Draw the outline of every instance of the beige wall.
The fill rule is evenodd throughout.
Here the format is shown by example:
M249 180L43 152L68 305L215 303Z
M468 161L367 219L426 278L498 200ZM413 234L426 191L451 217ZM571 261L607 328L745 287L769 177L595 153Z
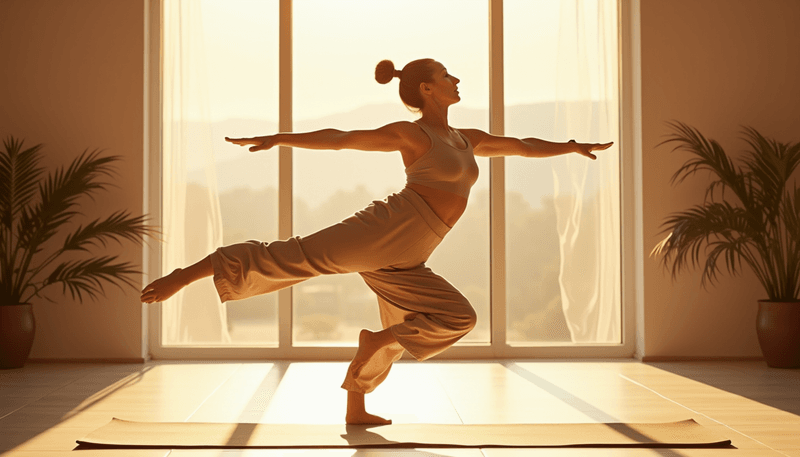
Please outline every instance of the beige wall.
M696 126L705 136L717 139L727 151L741 151L745 145L740 139L740 125L752 126L764 134L785 142L800 142L800 88L796 82L800 70L800 1L790 0L641 0L641 50L644 231L645 252L649 252L659 239L660 224L668 214L702 202L708 176L700 176L676 188L670 187L669 178L689 156L682 152L670 153L671 146L655 147L670 131L664 121L677 120ZM673 283L652 259L644 259L645 357L739 357L760 356L755 330L756 300L767 298L752 273L733 279L725 275L717 287L705 293L700 287L700 271L684 274Z
M800 2L790 0L641 0L644 239L647 253L658 240L659 225L666 215L700 201L705 182L700 178L673 190L667 180L687 156L681 153L670 154L668 146L655 147L669 131L663 122L673 119L690 123L731 150L740 150L739 125L750 125L782 141L799 141L800 95L795 78L800 74L800 34L791 26L800 22ZM0 60L4 67L0 75L0 136L14 135L26 139L27 144L44 143L49 165L63 164L86 148L102 148L125 157L117 188L85 208L88 214L100 216L120 207L142 212L144 4L142 0L1 0L0 5ZM754 331L755 301L764 295L750 274L734 281L725 277L719 286L706 293L699 288L699 272L683 274L674 284L651 259L645 259L645 357L736 357L760 355ZM137 359L142 357L142 319L136 291L110 288L108 297L96 303L75 303L51 293L58 303L38 302L35 310L38 327L32 358L95 359ZM142 252L128 244L123 258L139 264Z
M135 214L142 213L143 89L143 0L1 0L0 5L0 119L0 135L5 139L9 135L25 139L26 145L43 143L49 167L66 164L85 149L103 148L108 155L123 155L116 189L99 195L95 203L87 202L83 209L89 217L105 216L118 209L128 209ZM76 303L60 294L58 289L47 295L57 303L36 299L34 309L38 329L31 357L42 359L142 359L141 310L137 292L127 287L123 292L112 286L107 288L108 296L96 302ZM123 249L111 248L123 255L123 259L139 265L142 259L141 248L127 243Z

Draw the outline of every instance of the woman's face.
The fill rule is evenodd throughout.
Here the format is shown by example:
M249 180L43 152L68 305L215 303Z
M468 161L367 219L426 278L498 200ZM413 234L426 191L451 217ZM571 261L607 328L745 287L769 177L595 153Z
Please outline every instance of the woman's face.
M430 96L437 104L447 106L456 103L461 100L457 86L460 80L454 76L448 73L447 69L440 62L432 62L433 69L432 82L428 83L424 83L420 86L424 96Z

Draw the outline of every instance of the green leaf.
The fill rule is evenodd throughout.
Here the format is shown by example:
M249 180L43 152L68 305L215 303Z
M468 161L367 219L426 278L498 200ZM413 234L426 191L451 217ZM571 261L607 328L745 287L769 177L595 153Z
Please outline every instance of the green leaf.
M8 230L12 229L14 219L31 201L35 194L39 178L43 171L38 165L41 158L39 152L42 145L37 145L22 151L23 141L10 137L4 141L4 151L0 156L0 224L3 228Z
M64 292L69 291L73 299L83 300L84 294L95 300L103 291L103 284L112 284L121 288L126 285L136 289L135 283L128 276L141 273L129 263L112 263L117 260L117 256L104 256L99 258L77 261L69 261L58 265L50 275L43 281L41 289L56 284L62 284Z
M707 139L696 129L686 124L676 121L667 123L675 132L656 146L671 143L677 143L673 151L682 150L692 153L693 157L686 161L675 173L670 180L673 185L678 185L691 176L701 171L710 171L716 178L709 186L706 192L707 198L713 198L715 188L720 187L723 192L725 188L730 188L739 199L747 206L749 202L746 194L745 179L722 148L716 141Z
M73 161L67 169L60 168L50 175L39 186L40 201L31 211L23 215L21 225L24 229L20 235L20 243L27 249L36 251L40 245L59 231L60 227L78 213L74 209L79 198L86 196L90 196L93 192L104 188L104 184L97 181L98 177L111 175L112 169L110 165L113 161L118 160L118 156L104 157L99 157L100 151L96 150L91 152L86 151Z
M102 220L93 220L85 226L80 226L72 233L67 236L62 247L62 252L79 250L88 251L88 246L106 246L108 241L114 241L120 243L125 239L139 243L145 236L157 233L154 229L146 225L146 216L132 217L128 211L118 211Z
M699 266L704 247L721 242L733 243L743 249L758 236L759 231L753 220L743 208L733 206L726 202L712 203L692 207L688 210L671 214L662 225L662 233L668 232L669 236L662 241L652 253L656 255L662 255L662 266L671 271L674 279L682 270ZM716 262L706 263L705 277L713 279L717 270ZM742 257L745 253L740 251L737 256ZM736 264L732 262L734 269Z
M713 285L717 280L717 274L720 269L718 261L721 256L725 259L725 268L731 275L736 275L740 272L744 257L743 256L747 244L750 240L745 237L731 239L717 240L710 243L701 281L704 288L709 285Z

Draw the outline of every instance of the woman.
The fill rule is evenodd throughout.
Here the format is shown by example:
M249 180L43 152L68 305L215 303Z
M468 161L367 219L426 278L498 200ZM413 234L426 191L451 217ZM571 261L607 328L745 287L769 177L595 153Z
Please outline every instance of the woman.
M347 132L331 129L305 133L282 133L254 138L226 139L253 152L281 145L308 149L386 151L400 151L405 167L408 182L403 190L371 205L339 223L308 236L268 243L249 241L220 248L199 262L184 269L179 269L143 288L141 300L146 303L164 301L193 281L212 275L221 300L240 299L281 289L322 274L358 272L377 296L383 331L361 330L357 354L350 365L342 387L348 391L346 419L347 424L388 424L392 421L365 412L364 397L386 378L393 363L407 350L418 360L425 360L445 350L470 331L475 325L476 315L468 300L452 285L425 266L425 261L465 210L470 190L479 175L474 156L493 157L505 156L544 157L577 153L596 160L593 151L607 149L611 144L554 143L532 138L518 139L491 135L476 129L454 129L448 124L448 108L459 101L458 78L449 74L442 64L430 58L410 62L399 72L389 60L382 61L376 66L375 77L379 83L386 84L396 77L400 79L400 97L408 108L422 113L416 122L396 122L377 129Z

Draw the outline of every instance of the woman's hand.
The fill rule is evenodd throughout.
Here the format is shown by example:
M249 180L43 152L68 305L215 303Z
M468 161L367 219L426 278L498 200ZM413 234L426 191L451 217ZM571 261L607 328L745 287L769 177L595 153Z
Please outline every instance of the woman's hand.
M592 144L576 143L573 139L569 143L573 143L576 148L577 153L593 160L597 159L596 155L592 154L593 151L605 150L612 146L614 142L610 142L602 144Z
M254 145L248 149L251 152L270 149L275 146L277 142L274 135L248 138L233 138L225 137L225 140L231 143L241 146Z

